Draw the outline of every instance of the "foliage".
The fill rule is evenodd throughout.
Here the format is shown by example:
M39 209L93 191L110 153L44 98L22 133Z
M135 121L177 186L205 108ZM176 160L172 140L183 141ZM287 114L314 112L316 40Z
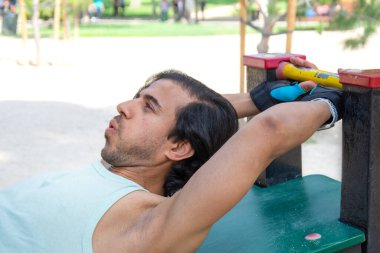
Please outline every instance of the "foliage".
M54 16L54 7L55 1L53 0L40 0L39 9L40 18L43 20L48 20L53 18ZM73 16L74 8L79 8L80 11L85 12L88 6L92 1L93 0L66 0L67 8L69 16ZM26 3L26 7L27 19L31 19L32 11L32 0L26 0L25 3Z
M366 43L371 35L372 35L376 32L376 28L380 23L380 0L359 0L356 7L352 13L348 13L347 11L343 10L338 13L335 18L331 25L331 29L344 30L358 28L362 28L361 34L355 38L351 38L345 41L345 47L352 49L363 47Z
M40 6L39 4L40 12L40 18L44 20L46 20L53 16L54 14L54 4L53 0L40 0ZM26 7L26 11L27 19L31 19L32 15L32 9L33 3L32 5L32 0L25 0Z

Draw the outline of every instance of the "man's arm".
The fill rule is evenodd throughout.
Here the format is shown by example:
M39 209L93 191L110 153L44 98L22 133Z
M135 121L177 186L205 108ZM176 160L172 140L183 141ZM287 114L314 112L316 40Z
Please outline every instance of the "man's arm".
M260 112L254 103L253 103L249 93L240 93L236 94L225 94L223 95L232 105L236 111L238 116L238 118L245 118L243 117L253 116L259 113L261 113Z
M210 227L235 205L236 205L252 186L259 175L271 161L283 153L307 140L320 126L330 118L330 112L326 103L319 101L306 102L286 103L275 106L256 116L241 129L205 164L198 170L181 191L177 192L173 197L164 201L150 212L151 217L160 217L162 229L166 233L161 235L161 241L156 245L165 252L176 251L193 250L200 245Z

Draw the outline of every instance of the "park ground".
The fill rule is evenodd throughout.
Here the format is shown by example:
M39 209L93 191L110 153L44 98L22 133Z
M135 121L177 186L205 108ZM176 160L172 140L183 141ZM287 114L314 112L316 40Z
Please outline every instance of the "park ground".
M239 35L225 35L223 36L179 37L83 38L77 40L61 41L46 39L41 40L42 66L36 68L26 63L34 58L34 43L31 39L25 47L18 38L0 36L0 129L0 188L18 181L44 172L78 168L100 158L100 150L104 144L103 133L111 117L116 114L115 105L119 102L130 99L150 74L169 68L179 69L195 77L221 93L239 92ZM378 62L380 39L379 33L372 37L366 47L353 51L343 49L343 38L354 35L358 31L342 32L322 32L305 31L295 33L293 39L293 52L304 54L321 69L336 72L338 68L371 69L380 67ZM316 133L303 147L304 174L322 173L340 181L341 151L341 129L339 124L336 128ZM270 38L270 52L285 52L285 35ZM246 48L247 54L254 54L260 38L258 34L250 34L247 38Z

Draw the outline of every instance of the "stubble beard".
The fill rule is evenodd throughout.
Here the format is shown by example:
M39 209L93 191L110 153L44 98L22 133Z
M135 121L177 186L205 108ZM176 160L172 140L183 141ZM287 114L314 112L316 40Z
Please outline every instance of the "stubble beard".
M107 137L106 138L106 142L105 146L101 152L101 156L103 160L115 167L132 167L141 166L147 163L153 159L154 153L158 147L158 142L153 142L149 144L133 145L128 144L126 140L119 139L120 142L114 147L111 146Z

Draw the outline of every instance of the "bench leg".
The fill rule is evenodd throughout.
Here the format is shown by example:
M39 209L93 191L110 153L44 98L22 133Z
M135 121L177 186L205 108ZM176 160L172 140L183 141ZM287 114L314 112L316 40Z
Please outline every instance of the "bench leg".
M355 245L357 246L353 246L349 248L345 249L341 251L338 252L341 253L362 253L361 246L362 245Z

